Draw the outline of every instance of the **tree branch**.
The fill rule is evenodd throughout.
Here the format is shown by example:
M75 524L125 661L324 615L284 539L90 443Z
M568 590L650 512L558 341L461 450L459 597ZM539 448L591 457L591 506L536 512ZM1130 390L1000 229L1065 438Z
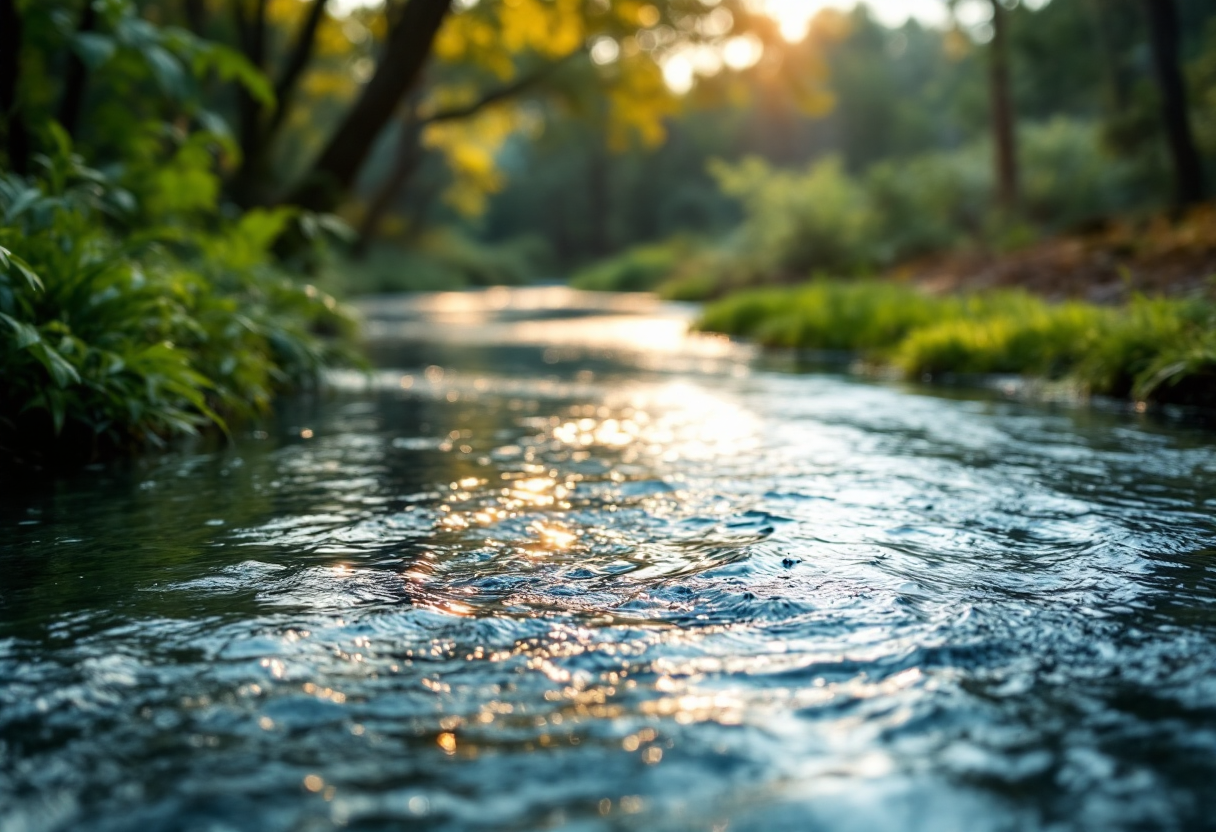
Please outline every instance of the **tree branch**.
M424 126L435 123L466 118L495 103L515 96L535 85L551 74L558 68L575 56L581 54L583 50L577 50L572 53L548 64L527 75L522 76L507 84L487 92L469 104L456 106L419 118L419 123Z
M386 178L373 197L359 226L357 239L353 251L356 257L363 257L391 204L421 164L424 153L419 143L423 129L429 125L468 117L495 103L518 95L542 80L583 50L578 50L531 73L485 93L472 102L419 117L412 102L408 107L396 156Z
M410 0L403 10L397 25L390 31L381 60L375 72L309 172L289 201L312 210L330 210L349 189L381 130L391 119L402 98L416 83L431 53L436 35L450 11L452 0Z
M300 29L282 72L274 88L276 104L263 135L262 142L264 146L270 144L288 113L292 96L313 54L317 32L325 14L327 0L313 0L306 18Z

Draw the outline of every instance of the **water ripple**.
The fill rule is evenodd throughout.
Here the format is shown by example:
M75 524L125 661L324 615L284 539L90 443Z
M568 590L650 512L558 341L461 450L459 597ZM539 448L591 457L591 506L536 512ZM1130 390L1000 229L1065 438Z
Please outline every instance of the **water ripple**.
M719 342L656 356L610 343L581 347L553 308L525 327L516 308L492 337L517 339L495 353L449 333L442 299L409 312L426 338L384 358L395 366L333 398L287 407L265 438L245 437L237 448L90 473L6 510L0 567L0 829L13 830L517 829L797 830L1194 830L1215 828L1208 793L1216 768L1216 452L1206 435L1094 411L1048 409L982 396L943 396L827 376L787 376L752 370ZM489 314L462 298L448 317ZM669 321L636 331L676 333Z

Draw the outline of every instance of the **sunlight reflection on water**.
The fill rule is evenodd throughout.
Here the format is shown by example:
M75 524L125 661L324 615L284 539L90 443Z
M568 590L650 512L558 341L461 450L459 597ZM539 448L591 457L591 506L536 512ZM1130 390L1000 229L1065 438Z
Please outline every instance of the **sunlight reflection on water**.
M383 299L367 305L379 372L334 375L335 396L287 406L268 435L213 454L181 454L63 482L2 515L0 613L0 795L0 829L376 829L940 830L1212 828L1207 790L1216 770L1216 529L1216 451L1205 434L1093 411L1048 409L977 394L946 396L828 376L767 373L751 350L686 332L690 310L639 299L540 289Z

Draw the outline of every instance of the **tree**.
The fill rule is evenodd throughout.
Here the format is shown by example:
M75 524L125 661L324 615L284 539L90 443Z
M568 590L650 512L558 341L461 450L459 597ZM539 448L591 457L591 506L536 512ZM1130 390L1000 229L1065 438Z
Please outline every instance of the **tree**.
M510 83L484 93L474 101L426 115L418 113L417 95L407 103L396 154L392 166L370 202L359 224L353 252L357 258L365 255L371 241L394 200L417 169L424 153L421 140L424 130L431 125L470 117L490 106L512 98L534 86L563 63L562 59L516 79Z
M1143 0L1149 24L1149 33L1155 72L1160 92L1160 107L1174 179L1175 204L1181 208L1200 202L1204 196L1203 170L1190 125L1185 85L1180 66L1178 23L1178 14L1175 0Z
M23 22L15 0L0 0L0 126L3 130L3 145L9 167L22 174L26 168L30 149L26 125L21 110L19 87L20 64Z
M359 170L381 131L390 120L406 93L416 84L430 54L440 27L450 12L451 0L410 0L391 29L384 47L384 55L372 76L309 172L290 198L292 203L314 210L331 210L351 187Z
M992 0L992 38L989 50L989 71L990 101L998 204L1008 216L1016 209L1019 193L1019 183L1015 129L1016 123L1011 91L1007 11L1000 0Z

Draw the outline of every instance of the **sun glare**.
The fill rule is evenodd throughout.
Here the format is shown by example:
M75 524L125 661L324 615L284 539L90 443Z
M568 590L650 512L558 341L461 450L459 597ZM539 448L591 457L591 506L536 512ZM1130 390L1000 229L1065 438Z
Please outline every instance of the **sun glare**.
M763 0L763 11L777 22L782 35L788 42L799 42L805 37L811 20L817 12L821 10L825 4L819 0Z
M847 11L857 5L853 0L753 0L754 5L776 21L783 37L790 42L799 42L806 36L811 21L818 12L829 7ZM924 25L943 26L948 22L947 5L943 0L867 0L871 15L881 24L892 27L902 26L909 18L914 18ZM1029 3L1034 9L1044 5L1047 0L1033 0Z

